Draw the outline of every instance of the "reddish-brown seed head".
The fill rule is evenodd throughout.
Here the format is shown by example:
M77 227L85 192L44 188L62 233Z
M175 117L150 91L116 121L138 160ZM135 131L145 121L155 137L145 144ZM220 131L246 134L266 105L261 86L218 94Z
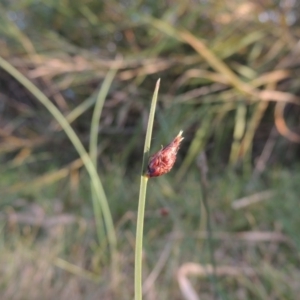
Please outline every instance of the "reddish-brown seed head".
M160 150L156 153L150 157L147 169L146 176L150 178L151 177L157 177L165 174L169 172L172 168L176 160L176 156L179 149L180 144L183 139L182 135L182 131L179 132L179 133L170 144Z

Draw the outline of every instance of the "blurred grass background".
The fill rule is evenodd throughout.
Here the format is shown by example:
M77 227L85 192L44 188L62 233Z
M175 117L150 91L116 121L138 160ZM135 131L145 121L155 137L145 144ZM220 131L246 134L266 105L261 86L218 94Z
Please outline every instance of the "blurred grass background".
M185 137L174 169L164 177L149 180L146 210L143 266L145 299L213 299L213 286L210 281L211 265L205 221L211 217L217 280L220 299L297 299L300 289L299 249L300 241L299 197L300 193L299 151L300 133L300 4L296 1L178 1L44 1L0 1L0 56L18 70L46 95L67 119L88 152L93 109L105 78L112 68L118 69L104 103L98 129L98 171L109 204L117 239L118 287L111 286L111 255L105 237L97 234L95 221L90 179L76 150L56 120L18 80L0 67L0 158L1 162L0 185L1 204L0 267L0 299L133 299L135 229L140 169L142 160L144 138L150 103L156 80L162 78L152 143L152 153L168 143L182 128ZM207 179L210 217L203 211L201 179Z

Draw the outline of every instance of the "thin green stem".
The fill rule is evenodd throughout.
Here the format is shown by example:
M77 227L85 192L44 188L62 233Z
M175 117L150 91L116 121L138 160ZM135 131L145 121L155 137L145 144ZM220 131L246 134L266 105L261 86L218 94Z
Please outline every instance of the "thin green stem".
M117 69L111 69L107 74L99 91L96 102L91 122L90 143L90 153L91 159L95 164L97 157L97 153L98 135L98 131L99 123L104 103L110 87L115 76L117 71Z
M138 209L137 220L136 238L135 259L135 279L134 283L135 289L135 300L142 300L142 262L143 240L144 214L145 210L146 193L148 178L144 174L144 168L148 153L150 148L154 118L158 93L160 82L160 78L156 84L156 85L152 100L147 129L144 148L142 167L140 188Z
M136 239L135 262L135 300L141 300L142 298L142 266L143 234L144 220L145 202L148 178L144 176L141 176L140 190L139 197L138 211L137 220Z
M97 160L98 138L98 131L102 109L110 87L118 69L112 68L107 74L104 80L98 93L92 118L91 123L90 137L89 150L91 160L96 170L97 170ZM106 245L105 234L103 223L106 217L105 215L105 211L103 211L92 182L91 183L91 193L92 199L98 238L99 244L101 248L104 248L103 245ZM117 286L119 280L118 271L118 257L116 249L112 253L112 261L111 270L112 278L111 283L112 291L114 291Z
M152 132L154 120L156 105L157 102L158 92L160 84L160 79L158 79L153 96L151 104L150 112L148 122L147 128L145 141L144 148L144 152L142 165L142 169L141 173L143 176L144 172L144 167L147 156L146 156L149 152L151 144Z
M93 114L91 124L90 136L89 151L91 160L96 170L97 170L97 164L98 132L99 124L103 106L108 92L114 77L115 77L117 70L112 68L107 74L99 91L98 94ZM105 234L104 229L102 225L102 217L101 206L98 200L96 192L91 181L91 191L93 203L93 206L95 214L95 220L96 224L99 243L104 241Z
M68 122L59 110L55 106L38 88L16 69L14 67L1 57L0 58L0 66L10 74L38 99L48 110L58 122L61 126L79 154L90 177L96 193L99 202L102 208L104 219L105 224L107 231L108 241L113 254L116 252L117 241L113 223L111 213L109 208L108 203L101 181L90 157L86 151L78 137Z

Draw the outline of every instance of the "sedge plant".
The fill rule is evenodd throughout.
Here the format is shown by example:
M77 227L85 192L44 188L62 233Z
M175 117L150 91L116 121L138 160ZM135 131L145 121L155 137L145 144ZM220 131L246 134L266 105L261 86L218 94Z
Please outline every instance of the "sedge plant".
M148 156L151 143L152 132L156 106L158 94L160 83L160 78L156 84L155 90L153 95L148 122L146 134L142 164L141 177L140 186L138 207L137 222L136 234L135 257L135 265L134 284L135 300L142 300L142 261L143 239L143 234L144 218L146 195L147 185L149 177L145 175L144 170L145 162Z
M152 132L154 118L160 80L158 79L152 100L145 142L141 176L137 222L136 239L135 262L135 300L142 300L142 258L143 236L143 229L145 205L146 193L148 179L152 177L157 177L168 173L172 168L176 160L176 156L181 142L183 139L181 130L177 136L176 136L170 144L164 147L151 156L149 160L146 173L144 169L145 163L150 147Z

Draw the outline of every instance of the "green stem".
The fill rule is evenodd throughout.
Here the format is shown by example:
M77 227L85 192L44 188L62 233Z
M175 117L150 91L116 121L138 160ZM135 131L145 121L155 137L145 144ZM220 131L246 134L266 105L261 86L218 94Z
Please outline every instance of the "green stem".
M148 178L142 174L144 174L144 169L146 158L147 158L151 143L152 132L156 105L159 87L160 83L160 78L156 84L156 85L152 100L151 105L148 123L145 141L143 157L140 188L139 197L138 211L137 218L136 241L135 254L135 278L134 282L135 290L135 300L142 300L142 262L143 240L143 236L144 218L146 195L147 186Z
M96 170L97 170L97 159L98 139L98 135L100 119L104 103L113 80L118 69L112 68L107 74L104 80L98 93L95 105L91 122L91 124L89 150L91 160ZM93 206L95 216L96 230L98 236L98 240L100 248L104 248L103 245L106 245L105 234L103 223L105 224L106 213L98 200L97 193L92 182L90 183ZM113 292L117 286L119 281L118 258L116 249L112 249L112 253L111 276L111 286Z
M97 170L97 159L98 137L98 132L99 124L103 106L108 92L112 82L117 70L112 68L107 74L99 91L98 94L93 114L91 124L90 136L89 151L91 160L96 170ZM101 213L101 206L98 200L96 192L91 181L91 191L93 203L93 206L95 214L95 219L99 244L104 241L105 234L102 223L103 222Z
M141 300L142 298L142 261L143 239L144 216L145 208L145 203L148 178L144 176L141 176L140 191L139 198L138 211L137 220L136 239L135 262L135 299L137 300Z

